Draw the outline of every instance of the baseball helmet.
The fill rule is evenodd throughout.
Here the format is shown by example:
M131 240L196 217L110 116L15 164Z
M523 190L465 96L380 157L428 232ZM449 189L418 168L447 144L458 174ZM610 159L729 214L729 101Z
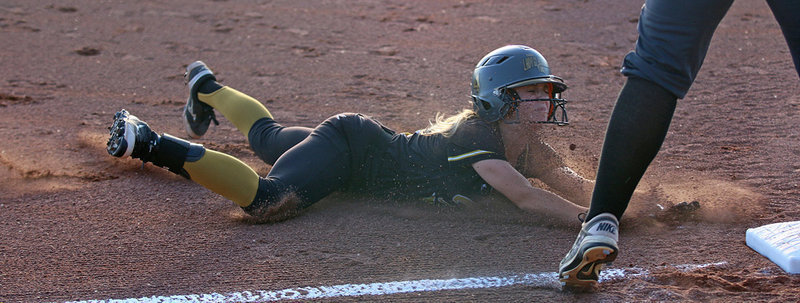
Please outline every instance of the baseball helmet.
M550 110L546 121L535 121L539 123L552 123L560 125L568 124L568 120L565 105L568 101L561 98L561 93L568 87L560 77L552 75L546 59L536 50L527 46L519 45L509 45L497 49L484 56L477 64L472 75L471 88L471 96L474 109L482 119L492 122L502 119L512 110L516 109L520 102L535 101L550 101ZM550 83L552 87L549 99L520 99L513 88L540 83ZM504 121L511 124L517 121Z

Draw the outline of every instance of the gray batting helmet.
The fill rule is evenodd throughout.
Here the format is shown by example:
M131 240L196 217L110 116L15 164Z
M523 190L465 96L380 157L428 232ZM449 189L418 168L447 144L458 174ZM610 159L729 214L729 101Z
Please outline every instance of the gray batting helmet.
M545 58L536 50L527 46L519 45L509 45L497 49L484 56L475 67L472 78L471 87L471 93L474 110L486 121L493 122L501 119L521 102L532 101L550 101L550 111L546 121L536 121L540 123L553 123L561 125L568 124L568 120L565 107L567 101L560 98L560 93L567 89L567 86L561 78L551 74L550 69ZM549 83L553 86L550 98L523 100L513 91L513 88L540 83Z

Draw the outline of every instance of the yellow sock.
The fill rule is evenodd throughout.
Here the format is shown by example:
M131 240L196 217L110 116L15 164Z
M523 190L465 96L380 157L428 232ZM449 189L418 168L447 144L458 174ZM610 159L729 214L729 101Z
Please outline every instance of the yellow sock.
M228 86L225 86L209 94L198 93L199 100L208 104L217 110L237 127L237 129L247 138L250 129L255 122L260 119L266 117L272 118L271 113L267 110L265 106L255 99Z
M258 189L259 177L255 171L242 161L232 156L219 152L206 149L205 153L198 161L192 162L185 162L183 168L189 173L191 180L228 199L243 207L250 205L255 197Z

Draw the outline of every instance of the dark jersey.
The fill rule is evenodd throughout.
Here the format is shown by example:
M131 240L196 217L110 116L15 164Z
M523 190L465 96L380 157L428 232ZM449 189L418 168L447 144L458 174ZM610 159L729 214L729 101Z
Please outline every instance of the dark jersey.
M501 136L495 125L474 117L464 122L451 137L446 137L441 134L423 135L418 132L413 134L394 134L384 154L373 162L372 176L368 177L368 190L375 194L411 198L424 198L448 202L457 196L470 196L486 188L485 183L473 168L472 164L481 160L492 159L506 160Z

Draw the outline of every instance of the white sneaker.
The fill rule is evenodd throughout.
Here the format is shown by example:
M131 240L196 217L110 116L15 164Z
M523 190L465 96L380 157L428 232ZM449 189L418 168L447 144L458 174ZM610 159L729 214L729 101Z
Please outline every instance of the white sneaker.
M605 265L615 260L618 252L617 242L618 238L618 222L615 216L609 213L603 213L584 223L580 232L572 248L560 263L559 270L559 279L562 283L562 289L585 290L591 290L597 286L600 272Z

